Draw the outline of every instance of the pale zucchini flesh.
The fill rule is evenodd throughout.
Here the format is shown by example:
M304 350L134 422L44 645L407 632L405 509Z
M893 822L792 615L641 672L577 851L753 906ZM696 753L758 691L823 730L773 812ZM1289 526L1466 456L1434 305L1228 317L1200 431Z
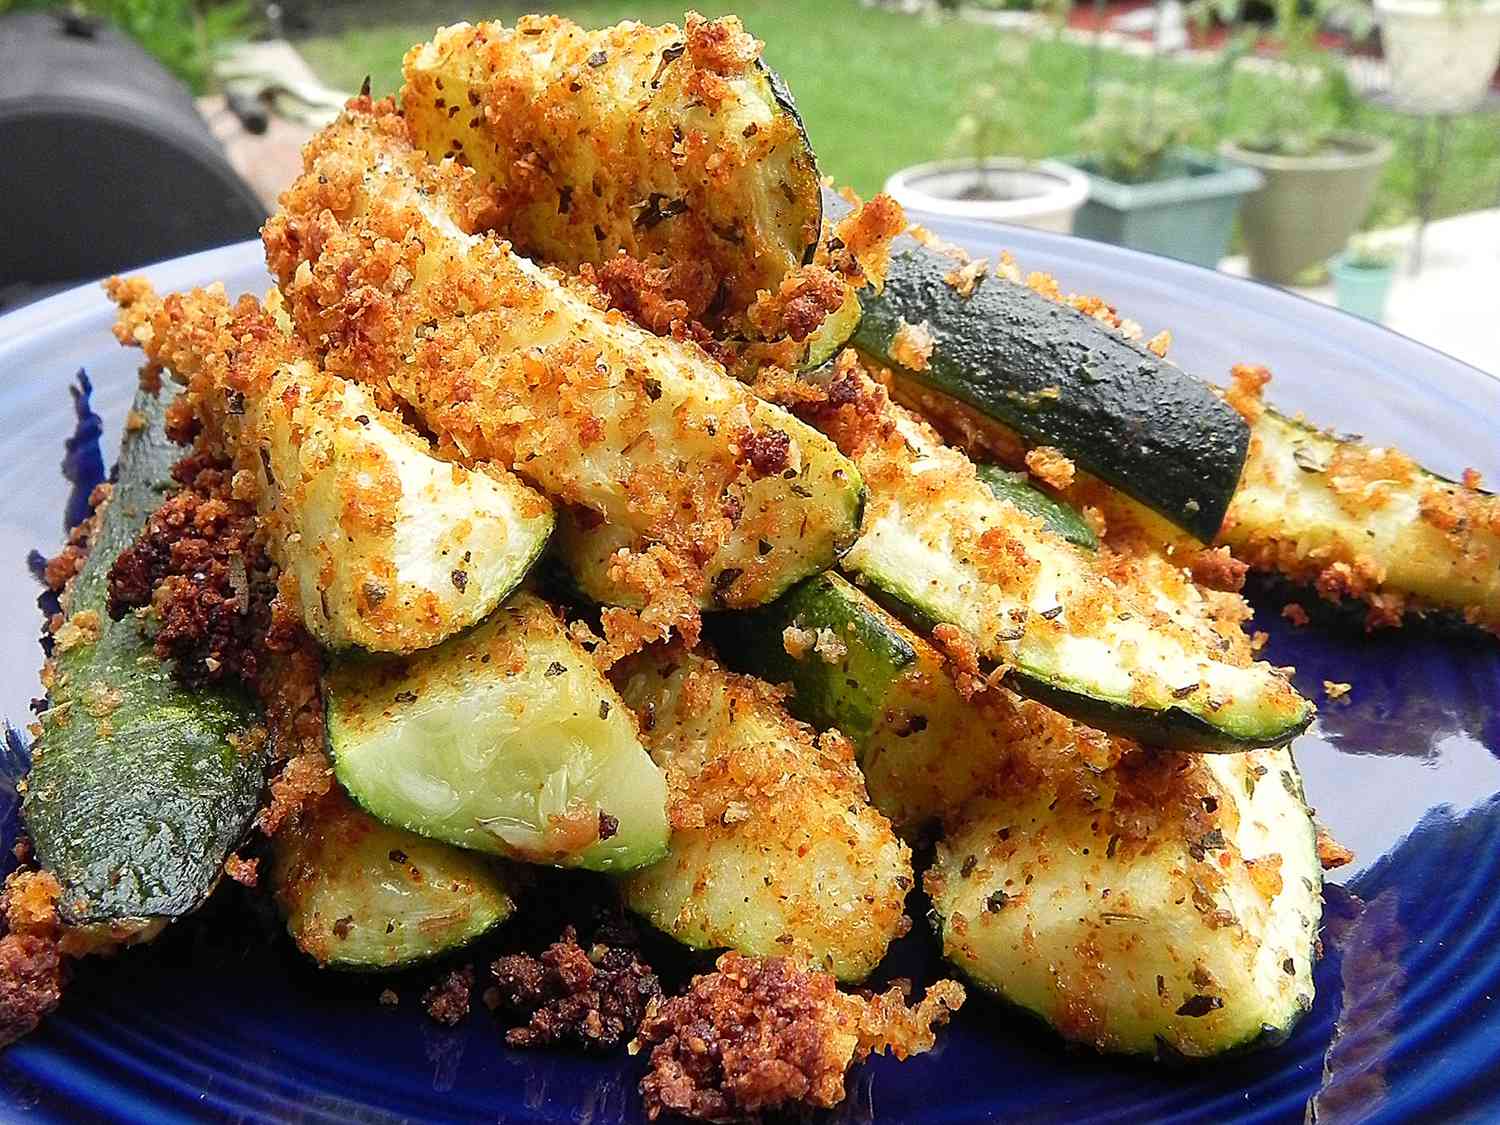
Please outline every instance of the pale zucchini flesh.
M364 809L388 824L460 847L535 863L620 871L652 862L666 852L666 780L642 747L633 715L546 603L521 593L476 628L435 648L398 661L346 660L332 663L324 678L328 739L338 780Z
M269 551L295 592L303 624L325 648L404 653L432 646L486 616L518 585L548 542L554 518L549 502L503 468L470 471L441 457L394 412L380 409L369 389L321 369L293 334L281 294L274 290L264 306L247 297L231 306L220 286L159 299L140 279L116 280L109 289L122 308L116 334L141 346L153 363L169 367L182 382L208 447L235 463L239 494L253 494Z
M1325 597L1362 599L1371 603L1373 623L1394 624L1406 608L1451 610L1483 628L1500 631L1500 500L1475 488L1434 476L1397 450L1373 447L1314 428L1263 408L1252 426L1249 459L1219 538L1237 557L1259 568L1281 572L1296 581L1311 582Z
M1001 687L969 700L961 695L943 655L929 642L841 576L830 572L806 581L767 607L712 619L709 633L734 669L791 688L785 704L792 714L819 729L837 728L854 742L871 802L905 834L915 834L996 782L1017 745L1102 759L1114 752L1111 736L1078 725Z
M437 458L394 417L378 410L368 389L344 380L320 381L308 363L281 368L263 396L247 407L245 440L254 441L261 452L257 467L259 504L278 563L296 578L304 625L329 649L357 647L376 652L410 652L432 646L484 618L515 590L547 544L553 525L552 505L508 472L471 471Z
M525 253L567 267L602 263L621 251L641 260L704 266L720 284L685 290L690 317L739 312L808 257L818 236L822 206L814 157L791 99L733 16L707 23L690 15L686 28L627 23L588 31L560 17L526 16L509 29L496 22L445 27L405 56L402 104L416 141L436 160L454 155L499 189L501 230ZM721 29L745 45L745 53L728 65L707 53Z
M856 766L836 747L820 747L809 729L791 720L762 683L726 672L710 660L669 650L644 653L620 670L622 694L642 718L653 756L672 778L675 826L667 856L657 864L632 873L621 884L627 906L682 943L701 949L731 948L747 954L798 956L847 980L863 979L877 965L900 928L905 897L913 884L909 851L895 836L887 819L869 805Z
M1284 678L1267 664L1234 657L1229 643L1202 626L1196 587L1181 581L1170 591L1148 586L1138 574L1118 583L1102 562L1046 530L1040 521L993 495L964 456L938 442L931 429L894 404L887 404L893 439L867 443L857 459L871 492L862 536L841 563L846 571L922 623L954 625L971 639L981 660L1006 665L1014 688L1100 728L1163 746L1192 750L1235 750L1286 744L1306 727L1313 711Z
M1065 1037L1108 1052L1199 1058L1280 1042L1311 1006L1322 881L1313 825L1290 752L1283 748L1236 755L1163 756L1121 763L1094 775L1088 785L1030 787L978 798L950 824L927 878L946 956L977 982L1048 1022Z
M284 827L273 839L272 888L289 933L300 950L320 966L361 972L395 969L446 954L467 945L508 919L515 906L501 862L386 825L358 808L337 789L302 814L301 822Z
M439 441L462 457L511 467L585 519L559 544L563 557L577 562L581 584L602 601L633 604L644 597L600 563L617 548L669 550L691 591L706 605L745 605L772 597L794 580L829 566L856 535L863 491L857 470L821 434L756 396L694 345L653 335L600 304L597 291L536 266L493 237L467 234L461 221L473 206L474 185L451 163L433 167L370 113L351 111L326 133L283 211L267 225L268 258L279 275L298 329L323 349L326 363L407 404ZM387 299L373 307L383 345L370 347L371 324L352 322L334 293L346 270L357 270L370 237L404 240L411 252L411 285L386 279ZM341 232L308 249L326 205L341 202ZM608 528L603 549L582 531L600 525Z

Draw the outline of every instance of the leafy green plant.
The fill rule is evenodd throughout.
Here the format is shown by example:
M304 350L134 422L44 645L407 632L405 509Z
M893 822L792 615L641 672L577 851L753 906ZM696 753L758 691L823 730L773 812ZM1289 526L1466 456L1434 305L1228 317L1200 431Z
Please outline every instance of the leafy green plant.
M1367 234L1353 236L1342 255L1343 264L1356 269L1379 270L1394 266L1400 254L1400 247L1388 237L1380 237Z
M0 0L0 13L13 9L47 9L70 10L78 16L109 22L131 37L197 94L209 88L214 57L226 42L247 37L254 25L248 0L79 0Z
M950 154L970 159L978 166L991 156L1012 156L1031 159L1041 156L1046 146L1032 126L1030 109L1045 92L1037 87L1042 81L1031 64L1035 49L1033 41L1007 37L999 41L986 74L967 88L959 116L945 146Z
M1350 124L1359 104L1339 55L1321 46L1317 37L1324 22L1336 16L1354 38L1365 36L1374 24L1370 8L1360 0L1274 0L1273 35L1281 47L1280 59L1292 72L1285 96L1270 100L1257 126L1238 139L1245 148L1264 153L1289 156L1310 156L1326 149L1332 133Z
M1199 139L1204 131L1196 105L1180 94L1150 86L1143 88L1113 81L1100 87L1096 112L1078 127L1077 136L1093 169L1106 178L1125 183L1143 183L1157 178L1171 150Z

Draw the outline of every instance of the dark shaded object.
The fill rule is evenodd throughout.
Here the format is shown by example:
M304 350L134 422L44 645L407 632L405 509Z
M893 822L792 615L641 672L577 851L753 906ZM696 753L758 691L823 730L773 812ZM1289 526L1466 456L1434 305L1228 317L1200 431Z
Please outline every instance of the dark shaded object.
M255 236L266 212L249 187L236 175L185 89L135 43L107 26L82 34L45 12L17 12L0 18L0 197L6 201L0 216L0 284L84 279Z

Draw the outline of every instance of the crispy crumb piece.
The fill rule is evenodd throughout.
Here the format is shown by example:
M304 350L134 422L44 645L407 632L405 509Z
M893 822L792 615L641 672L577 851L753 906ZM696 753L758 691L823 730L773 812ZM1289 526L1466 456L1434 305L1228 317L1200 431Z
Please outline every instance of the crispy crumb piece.
M1170 331L1164 329L1147 341L1144 347L1160 358L1165 358L1170 348L1172 341L1172 335Z
M1054 488L1061 490L1071 486L1075 478L1076 471L1074 463L1066 455L1056 448L1048 446L1038 446L1028 451L1025 457L1025 463L1030 474Z
M472 966L465 965L446 974L425 991L422 998L423 1008L434 1021L449 1026L455 1026L467 1016L470 1010L475 974Z
M1282 607L1281 616L1290 622L1296 627L1302 627L1308 624L1309 616L1306 610L1300 603L1290 602Z
M258 886L260 860L256 858L244 858L232 852L226 859L224 865L225 874L237 883L250 888Z
M1323 686L1326 697L1330 700L1346 700L1352 688L1351 683L1323 680Z
M399 996L392 988L385 988L380 992L378 1000L381 1005L387 1007L395 1007L399 1005Z
M804 629L794 624L786 627L782 633L783 647L787 654L796 660L801 660L812 650L818 639L818 631L811 629Z
M635 1031L651 1003L662 996L658 978L633 949L595 942L587 951L578 944L576 930L571 926L537 958L527 954L504 955L490 966L497 988L497 1006L521 1017L527 1022L506 1032L506 1044L515 1047L539 1047L572 1044L591 1049L611 1049L619 1046Z
M813 650L825 664L838 664L848 653L848 648L831 628L825 627L818 629Z
M896 362L913 371L927 370L936 342L926 321L911 325L903 319L899 323L890 343L890 355Z
M840 992L831 974L805 969L789 958L757 958L730 952L719 958L715 972L695 977L685 994L652 1006L631 1049L634 1053L651 1046L650 1069L640 1085L650 1120L666 1112L711 1122L731 1121L768 1110L807 1106L829 1109L845 1098L844 1078L849 1065L873 1052L890 1052L900 1059L930 1049L934 1031L964 1000L963 988L950 980L936 984L916 1008L908 1007L901 985L880 996L863 997Z
M0 1047L10 1043L34 1030L45 1016L58 1006L67 974L60 944L60 924L56 907L62 890L55 877L45 871L16 870L6 880L0 906L5 931L0 940Z
M987 272L989 264L988 259L980 258L956 267L945 275L943 280L961 296L966 298L970 297Z
M1316 834L1316 850L1320 864L1324 870L1331 870L1344 866L1353 861L1355 857L1352 851L1335 840L1322 825L1318 823Z

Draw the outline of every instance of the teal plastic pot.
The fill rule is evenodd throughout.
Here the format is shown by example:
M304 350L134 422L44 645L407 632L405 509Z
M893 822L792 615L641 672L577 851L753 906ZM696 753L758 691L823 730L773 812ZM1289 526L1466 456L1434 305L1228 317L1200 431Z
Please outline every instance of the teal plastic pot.
M1179 148L1167 156L1158 180L1130 185L1100 175L1087 155L1063 160L1089 177L1088 199L1073 221L1075 235L1167 256L1206 267L1215 268L1227 251L1241 197L1262 187L1260 173L1217 155Z
M1333 280L1338 308L1378 323L1383 320L1386 303L1395 272L1394 264L1372 266L1353 264L1342 253L1329 262L1330 274Z

